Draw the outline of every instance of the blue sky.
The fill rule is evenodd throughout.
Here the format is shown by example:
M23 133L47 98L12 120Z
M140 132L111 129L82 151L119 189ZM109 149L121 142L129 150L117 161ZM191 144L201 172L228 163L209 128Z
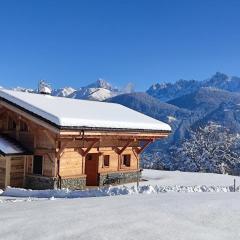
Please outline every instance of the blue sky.
M126 0L54 0L29 1L23 0L10 0L6 1L0 0L0 85L7 87L22 86L35 88L39 79L45 79L51 83L53 87L73 86L78 87L88 84L99 78L107 79L115 86L122 86L130 82L134 84L137 90L146 90L152 83L174 81L181 78L202 80L212 75L217 71L225 72L231 75L240 75L240 1L236 0Z

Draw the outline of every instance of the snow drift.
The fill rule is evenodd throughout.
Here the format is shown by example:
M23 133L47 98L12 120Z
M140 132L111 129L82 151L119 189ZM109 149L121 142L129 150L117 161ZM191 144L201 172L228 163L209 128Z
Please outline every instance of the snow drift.
M234 192L233 186L204 186L206 185L198 186L161 186L143 185L138 188L135 186L124 186L100 188L87 190L73 190L65 189L59 190L61 189L55 190L31 190L16 188L7 187L5 191L0 192L1 196L16 197L21 197L42 198L76 198L97 197L112 196L121 195L144 194L153 194L173 192L183 192L187 193L196 192ZM240 192L240 185L235 190L236 192Z

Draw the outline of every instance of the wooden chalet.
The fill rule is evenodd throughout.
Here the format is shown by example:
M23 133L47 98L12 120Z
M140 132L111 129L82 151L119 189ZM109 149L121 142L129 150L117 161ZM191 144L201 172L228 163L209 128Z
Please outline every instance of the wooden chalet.
M164 123L118 104L71 99L46 95L0 89L0 189L7 186L18 187L24 187L34 189L47 189L60 188L81 189L87 186L101 186L109 184L137 181L139 170L139 156L146 146L158 139L167 137L171 130L170 126Z

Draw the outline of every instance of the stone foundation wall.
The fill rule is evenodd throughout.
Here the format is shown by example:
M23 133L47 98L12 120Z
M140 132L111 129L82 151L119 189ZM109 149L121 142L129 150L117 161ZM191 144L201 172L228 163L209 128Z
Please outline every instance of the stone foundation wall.
M34 189L38 190L47 189L57 189L57 179L55 178L46 177L42 176L32 175L27 175L25 178L25 187L29 189Z
M136 182L138 178L138 173L139 175L139 180L141 177L141 172L134 171L132 172L121 172L107 173L103 173L99 175L99 186L105 186L110 185L121 184L133 182Z
M141 177L141 173L136 171L131 171L133 172L121 172L107 173L103 173L99 174L99 186L103 186L121 184L133 182L136 182L138 178L138 173L139 175L139 180ZM46 177L42 176L32 175L27 175L25 179L25 187L29 189L34 189L38 190L45 189L56 189L60 187L57 178ZM85 189L86 187L86 176L81 176L83 177L69 178L65 178L61 179L61 188L78 189Z
M39 190L44 189L55 189L60 188L59 183L57 178L46 177L42 176L32 175L27 175L25 179L25 186L26 188ZM84 189L86 186L86 178L85 176L83 177L73 178L69 178L61 179L61 188L78 189Z
M61 186L62 188L77 189L84 189L86 186L86 177L80 177L76 178L70 178L62 179L61 182Z

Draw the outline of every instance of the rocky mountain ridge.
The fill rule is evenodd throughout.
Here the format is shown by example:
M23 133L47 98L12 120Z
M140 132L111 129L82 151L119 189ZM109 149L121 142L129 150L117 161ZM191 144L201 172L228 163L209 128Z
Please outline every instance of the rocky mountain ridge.
M185 95L194 92L203 87L210 87L225 90L232 92L239 92L240 90L240 78L235 76L231 77L223 73L218 72L211 77L207 79L202 81L192 80L184 80L182 79L177 81L173 83L158 83L151 86L146 92L150 95L162 101L166 102Z

